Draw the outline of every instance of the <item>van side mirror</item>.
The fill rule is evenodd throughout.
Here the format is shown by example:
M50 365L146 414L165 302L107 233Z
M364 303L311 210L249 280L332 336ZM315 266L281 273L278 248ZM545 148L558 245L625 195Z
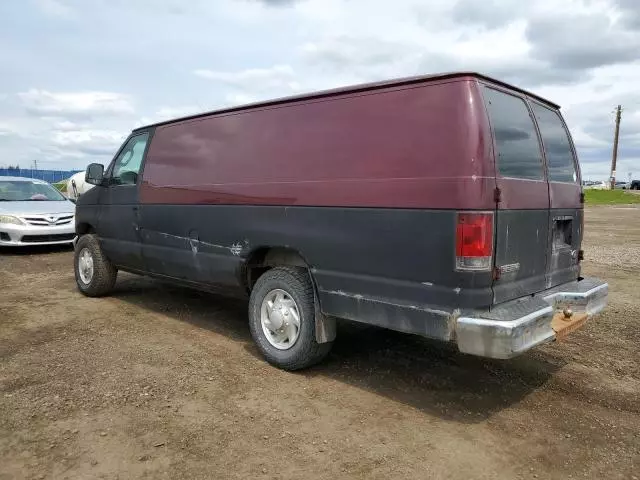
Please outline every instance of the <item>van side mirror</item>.
M85 175L85 181L90 184L95 185L102 185L104 178L104 165L97 163L92 163L87 167Z

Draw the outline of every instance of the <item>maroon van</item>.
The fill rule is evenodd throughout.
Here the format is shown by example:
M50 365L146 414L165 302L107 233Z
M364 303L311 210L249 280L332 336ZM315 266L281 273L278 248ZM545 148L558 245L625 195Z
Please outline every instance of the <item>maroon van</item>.
M349 87L221 110L134 129L107 168L95 163L87 168L86 181L98 186L80 197L76 212L75 274L79 290L87 296L105 295L112 289L119 269L220 293L248 296L250 333L267 360L283 369L299 369L320 361L327 354L336 335L335 318L342 318L457 343L459 351L484 357L511 358L541 343L560 339L606 306L609 285L595 278L582 278L583 197L576 151L557 104L499 81L476 73L455 73L402 79Z

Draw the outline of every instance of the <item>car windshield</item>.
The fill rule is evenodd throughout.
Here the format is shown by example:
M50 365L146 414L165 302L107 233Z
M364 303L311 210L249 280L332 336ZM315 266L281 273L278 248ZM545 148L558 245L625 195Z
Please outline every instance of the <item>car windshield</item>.
M65 200L65 197L53 187L45 182L36 180L30 181L22 181L0 180L0 201L60 201Z

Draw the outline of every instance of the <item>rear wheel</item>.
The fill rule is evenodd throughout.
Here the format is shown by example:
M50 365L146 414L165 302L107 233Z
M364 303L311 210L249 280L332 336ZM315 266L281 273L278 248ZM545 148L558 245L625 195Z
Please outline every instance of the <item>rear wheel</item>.
M76 282L79 290L85 295L92 297L102 296L108 294L112 289L115 283L117 275L117 270L104 254L96 236L92 234L88 234L80 237L76 245L74 256L74 266Z
M319 344L315 337L315 298L312 284L306 269L290 267L278 267L267 271L258 279L252 291L249 306L249 317L251 334L260 351L269 363L286 370L297 370L319 363L329 352L333 342Z

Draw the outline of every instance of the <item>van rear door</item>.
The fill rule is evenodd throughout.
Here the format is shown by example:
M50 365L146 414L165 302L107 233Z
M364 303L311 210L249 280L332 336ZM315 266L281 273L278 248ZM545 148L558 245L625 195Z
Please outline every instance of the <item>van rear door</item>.
M546 180L542 150L533 116L525 99L506 90L491 86L483 86L483 94L493 137L497 192L495 232L495 270L493 288L494 304L542 291L546 288L551 237L549 213L550 209L549 184Z
M538 102L530 101L530 105L535 117L543 147L550 193L550 210L549 219L550 241L547 264L546 287L548 288L577 279L579 275L579 253L582 241L583 223L583 208L579 166L576 153L568 130L559 112Z

